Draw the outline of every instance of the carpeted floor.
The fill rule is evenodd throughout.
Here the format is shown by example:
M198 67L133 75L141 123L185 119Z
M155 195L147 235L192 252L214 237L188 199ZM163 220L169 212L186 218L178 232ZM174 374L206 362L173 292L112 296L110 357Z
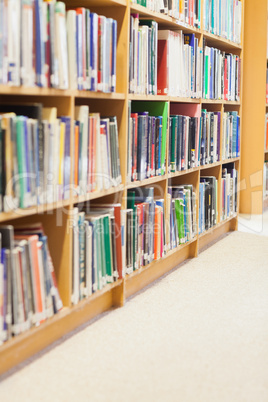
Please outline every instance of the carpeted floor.
M230 402L268 402L268 238L252 234L235 232L229 235L202 253L197 259L191 260L127 302L124 308L115 310L104 315L93 323L84 327L40 356L18 371L2 379L0 386L0 402L33 401L120 401Z

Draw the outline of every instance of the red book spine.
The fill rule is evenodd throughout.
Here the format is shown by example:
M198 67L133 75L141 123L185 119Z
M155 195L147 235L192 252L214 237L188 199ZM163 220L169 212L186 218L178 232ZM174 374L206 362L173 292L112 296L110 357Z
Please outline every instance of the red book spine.
M169 89L169 82L168 77L169 73L168 62L168 40L158 40L158 58L157 56L158 61L157 82L157 94L160 95L168 95Z

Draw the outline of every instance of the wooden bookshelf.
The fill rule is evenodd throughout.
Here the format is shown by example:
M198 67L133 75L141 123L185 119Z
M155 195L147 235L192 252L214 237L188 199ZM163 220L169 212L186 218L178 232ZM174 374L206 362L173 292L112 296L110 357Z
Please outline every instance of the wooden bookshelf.
M228 102L221 100L191 99L166 96L138 95L128 93L129 26L131 12L138 13L143 17L157 20L160 29L181 29L185 32L195 33L201 42L204 36L208 40L208 44L243 57L243 47L199 29L183 24L168 16L153 12L141 6L132 4L129 0L77 0L75 6L83 6L104 15L117 19L118 25L117 68L117 92L112 94L67 90L63 91L47 88L25 88L0 85L0 102L16 102L18 96L23 98L26 102L40 102L47 106L56 106L60 114L69 115L74 121L74 106L88 104L91 112L112 113L117 116L119 133L119 146L122 180L122 185L104 191L91 193L55 203L0 214L0 222L6 222L11 224L41 221L48 237L49 247L54 264L60 293L64 306L62 311L36 328L30 330L14 338L0 346L0 374L6 371L41 350L80 325L101 313L114 307L123 306L126 299L154 281L187 259L197 257L201 250L226 232L237 229L237 215L231 217L225 221L221 221L219 216L215 227L171 251L164 257L105 287L93 295L74 306L71 305L72 259L72 237L70 229L73 208L76 204L94 200L100 200L110 202L116 201L122 203L122 208L126 207L127 190L134 187L151 185L162 192L163 198L167 199L167 188L170 183L190 183L194 185L198 199L200 174L215 175L218 179L218 208L220 216L221 196L221 176L223 163L234 162L240 171L240 158L230 159L176 173L169 173L141 181L127 183L127 141L128 119L128 101L159 101L171 103L191 103L204 105L209 110L215 110L223 112L225 107L234 107L242 116L242 102ZM73 7L73 2L69 0L65 4ZM71 154L74 147L71 143Z

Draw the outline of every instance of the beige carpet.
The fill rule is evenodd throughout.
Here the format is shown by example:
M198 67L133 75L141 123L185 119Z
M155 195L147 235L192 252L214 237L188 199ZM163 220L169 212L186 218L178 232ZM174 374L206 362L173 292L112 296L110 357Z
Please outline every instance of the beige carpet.
M185 264L137 296L128 301L125 307L106 314L92 324L87 326L23 368L2 381L0 385L0 402L33 401L122 401L235 402L268 402L268 238L246 233L234 232L202 253L198 258Z

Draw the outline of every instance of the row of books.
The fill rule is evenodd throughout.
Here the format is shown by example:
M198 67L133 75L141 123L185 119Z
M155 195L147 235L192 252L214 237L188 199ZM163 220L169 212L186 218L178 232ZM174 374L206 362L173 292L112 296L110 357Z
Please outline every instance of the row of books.
M158 37L158 24L152 20L139 20L138 14L132 14L130 18L130 30L129 53L129 93L144 94L149 95L147 94L157 95L157 59Z
M84 195L90 192L103 190L118 186L121 182L121 176L119 150L117 116L101 117L99 113L89 113L89 107L85 105L75 107L74 144L74 170L73 179L74 191L76 195Z
M131 175L131 181L142 180L155 176L162 175L166 167L161 165L162 149L162 138L163 116L149 116L149 112L144 112L142 113L131 113L130 122L130 136L132 140L131 154L129 159Z
M141 5L153 11L162 13L172 17L178 20L182 23L188 24L195 27L200 28L201 14L201 0L132 0L132 3Z
M93 191L98 191L112 187L118 186L121 182L117 119L113 116L101 118L99 113L89 114L89 106L77 106L75 110L74 139L73 156L71 154L71 118L67 116L57 117L57 107L44 107L40 104L5 104L0 106L0 211L5 212L19 208L25 208L35 205L50 203L70 198L71 192L75 195L84 195ZM73 157L73 164L71 164L71 157Z
M165 220L164 199L154 200L154 187L144 187L142 188L135 188L127 191L127 209L122 212L122 231L125 241L122 248L123 260L123 269L126 274L130 274L135 270L147 265L154 260L161 258L166 254Z
M1 251L0 258L0 343L6 341L12 337L21 333L34 326L37 326L58 312L62 307L62 302L59 294L52 260L49 252L47 238L40 223L39 224L16 227L10 225L0 226Z
M95 205L91 203L90 207L86 204L80 210L80 206L74 208L72 212L73 251L72 294L72 303L76 304L82 299L89 296L104 287L108 284L122 277L122 250L121 227L121 204L103 204L99 203Z
M204 46L203 58L204 62L203 75L203 99L222 99L228 101L239 101L240 99L241 64L241 59L237 56L233 54L224 52L218 49L208 46Z
M200 118L197 113L193 113L194 106L171 105L171 114L169 120L169 139L168 162L168 172L172 172L181 171L196 167L214 163L220 161L220 152L221 112L212 112L202 109ZM222 151L222 160L224 160L240 156L240 117L236 111L232 111L223 113ZM191 117L180 114L173 114L174 111L180 111L185 110L196 115Z
M222 171L222 210L221 219L224 220L234 215L237 211L237 193L238 173L233 164L227 164L223 166Z
M116 84L116 57L117 35L117 20L98 15L84 8L78 8L67 11L64 2L49 2L41 0L32 0L22 1L14 0L8 1L0 0L0 84L7 84L16 86L23 85L30 87L34 86L97 91L114 92Z
M238 44L242 43L241 42L241 32L242 10L242 2L239 0L203 0L203 29L213 34L218 35L224 38L232 41Z
M200 118L180 115L171 115L169 121L169 157L168 162L169 172L183 171L194 167L199 166L200 156Z
M193 185L189 184L173 186L168 187L167 202L167 221L168 223L166 231L168 250L172 249L193 239L197 234L197 228L196 221L197 217L196 204L196 194Z
M200 176L199 191L199 234L203 233L217 224L218 216L218 180L213 176Z
M223 126L222 147L222 160L238 157L240 156L240 117L236 111L229 112L224 112L223 117Z
M201 116L201 129L200 160L200 165L204 165L214 163L220 160L220 136L221 116L221 112L212 112L205 110L207 109L202 109Z
M19 208L24 208L40 204L61 200L69 197L71 160L70 150L71 130L71 118L67 116L57 117L57 108L45 108L40 104L5 104L0 106L0 152L1 156L0 167L0 210L5 212Z
M128 146L127 182L139 180L143 180L150 177L164 175L166 171L166 142L168 107L168 102L150 102L129 102Z
M198 40L194 34L186 34L181 31L160 30L158 33L158 53L157 76L157 91L158 95L165 95L197 98L201 98L202 90L203 50L202 48L198 46Z

